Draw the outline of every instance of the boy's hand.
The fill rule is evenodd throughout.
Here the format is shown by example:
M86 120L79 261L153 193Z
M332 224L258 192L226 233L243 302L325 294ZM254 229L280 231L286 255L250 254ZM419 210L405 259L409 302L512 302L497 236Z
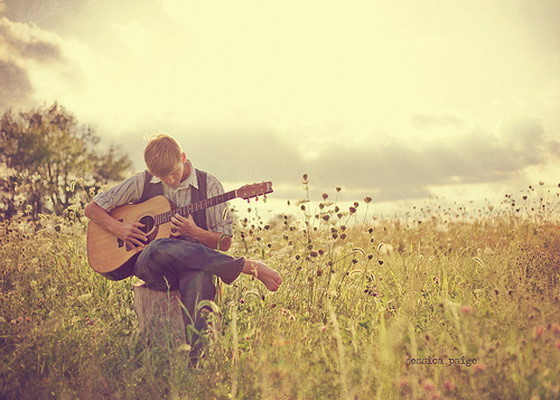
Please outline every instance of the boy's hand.
M139 222L127 223L129 222L119 222L119 223L116 227L113 233L120 239L125 243L131 246L137 250L140 250L144 248L146 244L147 238L144 232L138 228L145 226Z
M184 235L192 238L196 238L197 233L201 230L196 224L191 214L186 217L184 217L177 213L171 218L172 228L171 232L171 236L182 236Z

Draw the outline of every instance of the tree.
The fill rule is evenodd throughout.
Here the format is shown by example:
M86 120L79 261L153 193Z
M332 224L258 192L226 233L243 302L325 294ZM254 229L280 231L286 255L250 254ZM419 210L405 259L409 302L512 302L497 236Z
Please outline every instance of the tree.
M98 150L100 141L91 127L78 124L76 118L55 101L51 106L15 113L11 110L5 111L0 122L0 187L2 191L0 202L0 214L9 219L19 211L35 218L41 213L53 212L60 215L70 206L81 200L83 196L89 197L102 185L111 181L121 180L132 164L127 155L118 147L111 145L106 153Z

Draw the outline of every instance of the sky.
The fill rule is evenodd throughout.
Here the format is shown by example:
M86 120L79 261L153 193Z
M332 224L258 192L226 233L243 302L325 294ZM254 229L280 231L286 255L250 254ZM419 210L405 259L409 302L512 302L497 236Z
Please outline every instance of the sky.
M370 195L380 205L440 196L465 201L517 192L540 180L555 186L560 180L560 1L485 0L357 1L320 0L295 1L81 0L0 0L0 109L33 107L58 101L82 123L91 125L105 142L121 144L134 161L136 170L143 169L142 154L146 136L164 132L176 137L193 163L220 178L228 191L246 183L272 179L277 200L302 198L301 175L307 173L314 197L342 186L346 200L358 200Z

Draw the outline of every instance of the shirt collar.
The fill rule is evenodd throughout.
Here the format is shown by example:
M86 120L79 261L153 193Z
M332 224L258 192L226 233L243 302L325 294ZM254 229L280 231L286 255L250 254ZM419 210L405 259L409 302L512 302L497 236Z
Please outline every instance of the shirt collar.
M197 175L194 167L191 161L187 159L186 165L188 165L190 172L189 176L183 181L180 184L175 190L181 188L189 188L187 187L192 186L196 189L198 189L198 184ZM150 183L158 183L162 181L159 178L154 175L150 181Z

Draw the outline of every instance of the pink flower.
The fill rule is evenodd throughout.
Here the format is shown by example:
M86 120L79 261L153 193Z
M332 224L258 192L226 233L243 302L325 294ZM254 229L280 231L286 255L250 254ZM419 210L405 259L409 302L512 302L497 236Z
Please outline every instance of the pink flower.
M422 384L422 386L425 390L429 392L434 390L435 388L435 386L432 380L428 379L426 379Z
M460 310L463 314L467 314L471 313L473 309L472 308L471 306L463 305L465 306L461 306Z
M486 364L484 363L478 363L473 366L473 370L476 372L481 372L485 370L486 368Z
M540 339L542 336L544 332L544 327L540 325L537 325L535 328L534 333L535 339Z

